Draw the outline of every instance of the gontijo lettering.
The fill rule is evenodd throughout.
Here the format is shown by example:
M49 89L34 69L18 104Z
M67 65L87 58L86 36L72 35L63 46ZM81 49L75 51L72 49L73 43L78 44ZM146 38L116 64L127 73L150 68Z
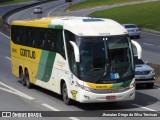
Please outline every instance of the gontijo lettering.
M20 55L26 57L34 59L36 58L36 54L35 51L28 50L26 49L22 49L21 47L20 51Z

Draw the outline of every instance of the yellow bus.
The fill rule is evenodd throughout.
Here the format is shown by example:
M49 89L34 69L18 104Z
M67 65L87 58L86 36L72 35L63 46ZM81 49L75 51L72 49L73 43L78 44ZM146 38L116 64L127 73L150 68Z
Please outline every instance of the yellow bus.
M112 20L108 19L84 17L74 17L64 16L62 17L50 17L38 19L13 21L11 28L11 53L12 73L21 80L22 84L30 89L31 85L36 85L52 91L63 96L64 104L70 104L72 100L74 100L82 103L103 102L123 101L135 99L135 85L134 72L135 68L134 65L132 43L137 47L139 59L141 56L141 48L138 43L130 39L126 30L122 25Z

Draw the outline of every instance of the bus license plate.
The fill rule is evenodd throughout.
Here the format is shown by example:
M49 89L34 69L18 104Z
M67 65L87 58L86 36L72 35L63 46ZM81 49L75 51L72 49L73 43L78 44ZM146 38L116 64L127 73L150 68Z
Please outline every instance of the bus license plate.
M116 98L116 96L106 96L106 99L109 100L115 100Z

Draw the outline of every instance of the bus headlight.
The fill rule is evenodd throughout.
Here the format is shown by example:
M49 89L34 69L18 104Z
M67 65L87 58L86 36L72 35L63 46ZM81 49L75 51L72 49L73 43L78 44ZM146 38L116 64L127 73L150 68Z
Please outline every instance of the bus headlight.
M84 90L86 91L90 91L89 92L93 90L95 90L91 88L80 84L77 82L76 82L78 86L79 87Z
M135 83L133 83L128 86L124 88L130 89L135 87Z

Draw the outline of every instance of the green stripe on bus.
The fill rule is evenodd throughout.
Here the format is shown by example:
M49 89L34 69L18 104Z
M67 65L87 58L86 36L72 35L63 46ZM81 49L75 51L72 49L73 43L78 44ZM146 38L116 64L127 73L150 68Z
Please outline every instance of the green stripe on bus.
M129 80L125 82L124 81L121 87L125 87L129 86L132 81L133 80Z
M117 88L121 87L123 83L121 82L122 83L118 83L112 84L112 87L110 88Z
M129 81L119 83L113 84L112 87L113 88L125 87L129 86L132 81L133 80L127 80Z
M49 52L46 64L44 74L42 79L41 80L45 82L48 82L51 76L54 63L55 59L56 53L52 52Z
M48 25L48 28L61 29L63 29L63 26L61 25L50 25L52 24Z
M45 72L43 71L45 71L44 66L45 68L48 57L48 53L50 52L42 50L41 56L38 67L38 71L36 77L37 79L42 80L43 77Z

